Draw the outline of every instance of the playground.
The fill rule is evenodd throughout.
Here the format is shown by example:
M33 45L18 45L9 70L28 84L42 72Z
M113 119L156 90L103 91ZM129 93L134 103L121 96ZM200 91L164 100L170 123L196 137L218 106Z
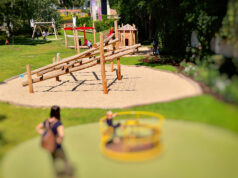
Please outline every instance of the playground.
M106 65L106 72L108 89L109 91L106 96L102 91L100 66L96 66L77 72L65 75L60 77L60 81L56 81L55 78L34 84L34 94L30 94L28 91L28 87L22 87L21 84L24 79L19 77L18 78L7 81L6 84L0 86L0 90L1 100L18 105L22 105L36 107L49 107L57 103L59 105L63 107L74 108L80 107L81 108L123 108L154 103L170 101L182 98L201 95L202 91L199 85L190 79L178 74L166 71L150 69L150 68L142 66L128 66L122 65L122 80L117 80L117 71L110 72L110 65Z
M91 8L92 17L82 17L88 10L85 4L78 11L77 17L68 13L77 11L67 9L67 14L55 15L56 9L75 6L75 1L69 2L60 1L56 4L49 2L52 6L41 7L53 12L37 19L27 19L24 23L28 24L29 20L31 28L26 28L25 34L16 35L6 39L5 45L0 45L0 178L64 178L160 178L238 178L238 105L224 97L226 91L229 99L235 96L236 87L229 88L231 81L236 79L236 75L232 76L228 73L221 73L225 70L221 59L215 55L216 60L212 61L214 54L206 58L202 59L209 50L207 46L201 46L209 43L208 36L213 35L205 31L192 31L188 27L196 29L194 24L190 26L186 26L189 17L189 15L176 14L186 22L182 25L179 20L174 17L179 28L185 26L188 32L180 31L187 34L182 36L178 28L174 31L173 19L163 9L157 2L134 1L127 4L122 1L114 2L115 7L125 10L119 16L105 15L100 14L101 4L97 1L90 1L90 6L99 6L97 10ZM47 150L43 145L44 138L49 133L53 134L54 151ZM157 9L171 21L170 26L160 17L161 22L153 18L158 14ZM180 5L172 4L182 12L183 7L187 13L186 4L191 5L189 1L184 0ZM189 39L190 31L194 37L204 39L193 45L194 41ZM14 34L10 28L15 28L15 24L8 23L4 30ZM213 22L203 10L200 18ZM63 172L72 165L71 177ZM72 18L72 22L64 22L62 17ZM230 83L221 81L226 77L230 77ZM148 9L154 10L152 14L146 15ZM220 72L220 78L212 78ZM220 94L216 87L220 88L224 93ZM57 107L59 111L52 110L52 106ZM103 9L111 12L110 6ZM39 4L31 9L41 8ZM182 37L189 41L187 45ZM4 7L0 3L0 11ZM145 13L146 19L140 15ZM210 68L206 68L210 63Z

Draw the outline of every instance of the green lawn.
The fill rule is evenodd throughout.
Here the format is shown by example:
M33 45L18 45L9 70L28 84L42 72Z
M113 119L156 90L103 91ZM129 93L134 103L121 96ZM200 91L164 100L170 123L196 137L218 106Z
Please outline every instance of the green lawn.
M128 162L124 163L110 159L102 154L99 149L100 141L100 136L99 123L88 124L71 127L66 129L66 136L64 142L64 148L70 161L75 169L75 178L146 178L156 178L160 177L167 178L222 178L226 177L233 178L237 177L238 173L237 167L238 165L238 137L235 135L222 129L202 124L197 123L168 120L163 124L162 141L162 152L151 160L147 160L142 162ZM2 171L5 178L53 178L53 171L50 155L45 152L39 145L40 141L39 136L21 144L10 151L3 160L3 167ZM142 123L151 123L149 119L144 119Z
M208 95L203 95L196 97L183 99L166 103L161 103L138 107L131 108L127 110L141 110L157 112L163 114L166 118L171 119L200 122L224 128L238 133L238 106L234 106L220 101ZM33 69L43 66L52 62L52 58L59 52L61 53L61 57L66 57L77 53L75 50L67 49L64 48L64 40L52 41L31 41L30 39L18 38L15 45L4 46L0 46L0 81L3 81L11 77L25 72L25 65L30 64ZM18 144L36 136L35 127L37 124L47 118L49 113L49 108L45 109L21 107L16 106L5 103L0 103L0 160L5 153ZM101 116L105 114L106 110L100 109L62 109L63 122L66 127L76 125L94 122L97 122ZM140 62L141 57L124 57L121 61L122 64L127 65L147 65L154 68L163 70L176 71L175 67L168 65L145 64ZM92 34L87 37L92 39ZM120 110L112 110L116 112ZM60 38L64 38L61 35Z
M228 129L238 133L238 107L227 104L217 100L212 97L208 95L204 95L195 97L164 103L153 104L139 107L135 107L128 109L123 110L142 110L156 112L163 114L166 118L171 119L190 121L196 122L200 122ZM47 118L49 114L49 109L42 109L21 107L12 105L5 103L0 103L0 144L1 142L0 157L1 157L11 148L17 144L22 142L37 135L35 131L35 126L40 122ZM62 114L63 122L66 127L81 124L96 122L105 114L106 110L100 109L62 109ZM122 110L116 109L115 112Z

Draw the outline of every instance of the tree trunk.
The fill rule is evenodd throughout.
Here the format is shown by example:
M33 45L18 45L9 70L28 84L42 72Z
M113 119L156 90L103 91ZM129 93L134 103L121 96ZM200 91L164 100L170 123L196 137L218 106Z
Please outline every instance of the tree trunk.
M149 40L153 39L152 38L152 23L151 22L152 16L151 12L149 15L148 21L149 19L148 23L150 24L148 25L149 27L148 31L149 29Z

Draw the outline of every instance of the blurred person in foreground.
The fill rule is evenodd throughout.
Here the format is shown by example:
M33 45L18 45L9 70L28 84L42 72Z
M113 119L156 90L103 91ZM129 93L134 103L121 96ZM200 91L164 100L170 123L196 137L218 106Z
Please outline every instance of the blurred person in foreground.
M73 170L71 166L68 161L63 149L62 144L64 137L64 127L61 122L60 111L60 107L58 106L51 106L50 118L46 119L44 122L37 125L36 129L39 134L42 135L42 140L41 144L44 149L51 153L51 154L56 175L57 178L66 177L73 177ZM57 162L63 162L63 169L60 170L58 165L60 164Z

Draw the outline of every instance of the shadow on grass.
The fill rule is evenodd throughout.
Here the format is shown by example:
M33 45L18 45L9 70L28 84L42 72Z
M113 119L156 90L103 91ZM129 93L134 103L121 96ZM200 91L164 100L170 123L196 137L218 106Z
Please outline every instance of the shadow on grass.
M170 56L165 56L159 55L161 56L148 56L139 60L139 63L135 64L137 66L146 66L154 68L155 67L165 65L170 65L176 67L178 67L180 63L180 62L177 58L173 58Z
M37 40L37 39L34 40L30 38L18 37L15 39L14 40L14 45L31 45L35 46L33 45L44 44L51 43L51 41L47 40L39 40L41 39Z

